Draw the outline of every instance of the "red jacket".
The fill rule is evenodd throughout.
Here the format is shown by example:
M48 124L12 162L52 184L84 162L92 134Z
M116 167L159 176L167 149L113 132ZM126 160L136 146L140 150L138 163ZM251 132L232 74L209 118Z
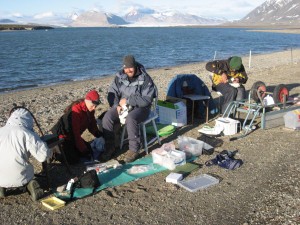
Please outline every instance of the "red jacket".
M100 137L101 136L101 132L99 130L97 126L97 123L94 115L95 111L89 112L86 106L84 101L82 101L72 106L72 129L75 141L76 148L81 152L84 153L88 151L88 150L84 141L82 137L81 136L83 132L87 129L92 134L96 137Z

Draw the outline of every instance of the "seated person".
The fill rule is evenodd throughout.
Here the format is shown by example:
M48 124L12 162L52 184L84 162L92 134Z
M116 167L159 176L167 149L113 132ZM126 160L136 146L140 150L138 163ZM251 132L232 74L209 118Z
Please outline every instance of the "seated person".
M72 103L64 110L64 114L54 126L51 130L53 134L55 134L60 138L64 138L64 142L62 144L62 148L66 156L67 161L71 164L79 163L81 158L86 160L90 160L92 156L92 150L90 144L84 140L81 136L83 132L87 129L91 134L98 138L102 136L102 133L98 129L96 120L94 115L95 113L95 108L100 104L99 95L97 91L93 90L86 94L85 99L81 99L77 100Z
M34 166L29 162L29 158L31 155L40 162L44 162L51 157L52 151L47 146L33 130L33 118L30 112L24 108L16 108L11 114L5 126L0 129L0 155L1 153L0 162L0 197L6 197L6 188L20 188L24 190L27 189L31 195L32 200L35 201L39 199L43 196L44 192L41 188L38 182L34 177Z
M213 83L213 89L221 93L224 97L222 108L222 113L224 113L229 103L235 100L240 100L245 98L245 87L243 86L247 81L248 77L244 67L242 63L242 59L236 55L225 60L218 60L209 62L205 65L207 70L213 73L212 81Z
M120 123L119 115L124 105L131 109L128 113L125 121L129 140L129 149L126 154L124 160L126 163L134 161L138 156L141 145L139 126L141 122L148 118L151 110L151 106L155 92L155 86L152 79L145 70L144 66L135 60L134 56L128 55L123 58L123 67L116 75L114 80L109 88L108 101L111 107L105 114L102 121L104 138L105 138L105 151L101 156L101 161L107 161L111 159L115 151L115 138L114 129L115 125Z

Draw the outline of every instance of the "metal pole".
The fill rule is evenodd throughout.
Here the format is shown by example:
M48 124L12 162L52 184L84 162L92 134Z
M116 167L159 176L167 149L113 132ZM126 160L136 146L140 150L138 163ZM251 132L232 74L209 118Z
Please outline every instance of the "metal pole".
M217 51L215 51L214 57L214 61L216 59Z
M251 60L252 54L250 49L249 56L249 70L251 67Z

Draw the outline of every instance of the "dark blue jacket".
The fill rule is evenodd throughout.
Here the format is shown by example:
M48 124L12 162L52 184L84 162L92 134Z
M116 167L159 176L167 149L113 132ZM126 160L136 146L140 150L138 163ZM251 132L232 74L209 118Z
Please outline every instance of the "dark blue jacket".
M127 104L134 107L148 107L151 105L153 98L155 94L155 89L153 81L146 71L143 65L137 63L135 75L130 81L127 76L122 69L117 73L114 80L109 88L108 92L108 101L110 106L117 106L122 98L127 99Z

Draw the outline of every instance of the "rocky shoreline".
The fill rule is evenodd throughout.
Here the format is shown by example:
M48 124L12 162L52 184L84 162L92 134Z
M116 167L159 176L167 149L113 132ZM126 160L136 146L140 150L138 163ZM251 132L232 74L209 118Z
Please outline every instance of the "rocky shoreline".
M165 176L162 172L118 187L107 189L89 197L71 202L61 209L56 211L49 211L42 207L40 203L31 203L27 194L13 195L0 200L1 211L0 220L3 224L39 224L43 223L54 224L246 224L300 224L300 179L299 175L300 161L299 145L300 133L296 131L288 131L281 127L265 130L258 129L242 139L230 142L227 138L213 139L208 139L200 135L197 130L203 126L203 120L197 120L194 125L186 126L163 141L176 141L178 135L183 135L206 141L215 147L215 153L225 150L239 150L238 157L244 161L244 166L234 171L227 171L218 167L205 167L204 162L215 155L202 155L194 162L200 167L188 177L206 173L220 177L221 181L218 185L195 193L191 193L173 184L165 183ZM83 97L88 90L95 89L100 92L102 103L97 109L96 115L99 115L109 107L106 100L107 89L111 82L113 77L109 76L99 79L73 82L52 86L0 94L0 126L4 125L7 119L8 114L13 104L24 105L31 110L39 122L44 133L48 133L50 129L61 115L63 110L71 101ZM277 85L282 83L287 85L292 96L298 96L300 92L300 50L287 51L252 56L250 67L248 57L243 57L243 61L249 76L245 89L249 90L254 82L258 80L265 82L268 88L272 89ZM169 81L177 74L197 74L210 88L211 84L208 73L205 69L205 63L201 62L179 66L148 70L159 90L159 99L164 99ZM68 176L62 167L51 176L53 180L61 180L60 176ZM150 151L159 146L151 146ZM141 62L147 67L148 62Z
M50 26L34 25L25 25L9 24L0 24L0 31L21 31L28 30L26 31L33 30L43 30L54 29L54 28Z

